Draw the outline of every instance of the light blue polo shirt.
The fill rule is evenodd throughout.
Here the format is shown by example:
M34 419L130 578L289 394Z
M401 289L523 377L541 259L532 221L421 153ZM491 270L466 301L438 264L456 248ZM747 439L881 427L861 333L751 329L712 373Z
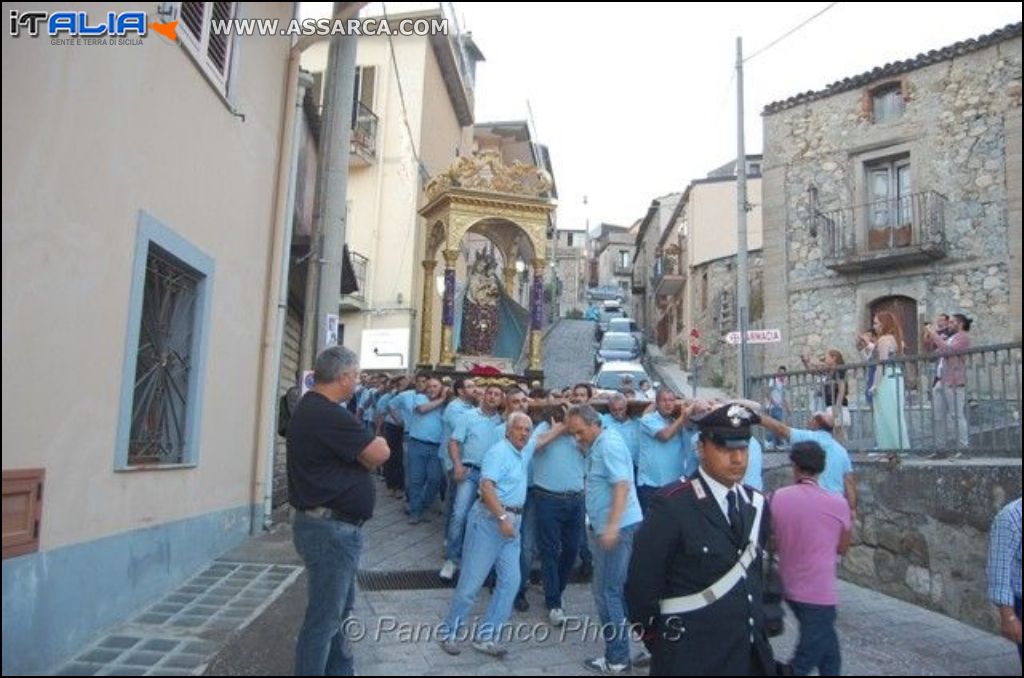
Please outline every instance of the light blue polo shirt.
M464 414L474 409L473 405L465 401L460 398L456 398L445 407L442 416L442 437L439 449L439 457L446 472L451 471L453 466L448 449L448 444L455 426Z
M665 418L655 410L639 419L638 486L661 487L693 473L697 467L697 460L692 441L693 430L684 426L676 435L666 441L660 441L655 436L663 429L672 424L673 420Z
M533 462L533 486L552 492L582 492L584 487L585 460L572 437L567 434L562 434L552 441L542 450L535 452ZM548 422L542 422L535 428L537 436L545 434L552 428Z
M760 491L763 490L763 450L759 440L755 437L751 436L748 445L748 465L747 470L741 482L746 485L753 487Z
M639 420L631 418L627 418L625 422L620 422L609 413L601 414L602 424L603 428L616 431L622 438L630 452L633 465L636 466L638 458L639 448Z
M395 392L388 392L381 396L377 401L376 408L377 413L381 415L383 422L391 423L395 423L389 409L389 403L395 396Z
M521 508L526 501L527 487L527 470L534 448L528 444L520 451L515 448L510 441L506 439L500 441L487 450L484 456L480 478L490 480L494 483L498 500L504 506Z
M360 399L358 405L363 408L363 413L362 415L363 421L369 422L373 421L375 414L375 399L377 392L377 388L370 388L365 390Z
M498 428L502 422L500 415L496 414L489 416L485 415L481 409L475 408L464 413L456 423L450 438L460 443L461 462L481 467L486 452L499 441Z
M413 407L413 402L418 394L415 390L410 388L403 391L393 397L389 404L389 411L394 411L401 419L401 424L397 420L395 423L404 427L404 434L408 436L408 430L411 420L411 414Z
M619 527L622 528L642 521L642 514L635 487L632 460L625 442L615 430L605 429L594 442L587 457L586 502L586 511L594 531L599 534L604 532L611 509L614 487L617 483L628 481L628 492Z
M410 437L422 441L436 444L440 443L442 432L442 409L439 407L425 413L417 412L415 408L430 402L430 398L425 394L417 394L412 401L412 408L409 417L406 421Z
M818 483L822 488L834 494L845 495L844 476L852 471L852 463L847 451L829 432L821 430L815 431L811 430L790 428L790 444L809 441L817 442L823 449L826 455L824 471L819 476Z
M532 457L535 449L537 436L537 428L535 427L532 431L529 439L524 449L529 448L531 457L531 461L528 465L527 476L528 487L534 487L533 472L533 464ZM497 429L497 435L500 441L506 439L507 435L507 421L504 421Z

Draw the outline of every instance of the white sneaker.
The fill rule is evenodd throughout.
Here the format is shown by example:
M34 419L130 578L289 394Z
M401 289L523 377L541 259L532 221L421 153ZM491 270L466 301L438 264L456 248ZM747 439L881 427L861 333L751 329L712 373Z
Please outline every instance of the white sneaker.
M496 644L493 640L481 641L477 640L472 643L473 648L482 653L493 657L500 658L505 657L508 650Z
M562 608L554 608L549 611L549 621L553 626L560 627L565 623L566 617Z
M451 560L446 560L439 572L439 577L443 580L448 581L452 581L457 567L455 563Z
M618 675L629 674L629 664L612 664L608 663L605 657L601 656L583 661L583 666L590 671L603 675Z

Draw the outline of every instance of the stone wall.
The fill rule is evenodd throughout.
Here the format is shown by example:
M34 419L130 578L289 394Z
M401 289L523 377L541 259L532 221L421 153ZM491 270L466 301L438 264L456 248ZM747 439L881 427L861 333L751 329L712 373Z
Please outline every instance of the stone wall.
M964 312L978 321L972 331L975 345L1008 341L1019 335L1019 311L1011 306L1011 291L1020 289L1019 242L1020 169L1007 163L1019 162L1021 41L1018 37L984 49L907 72L898 78L905 96L905 111L895 120L875 123L865 108L866 90L856 89L765 115L764 192L765 199L766 323L783 327L784 341L772 350L771 359L793 362L802 350L816 351L830 347L851 351L854 333L869 326L869 304L883 296L909 296L917 302L919 318L928 318L940 312ZM866 163L896 156L909 157L911 192L933 191L945 197L946 257L928 264L902 265L874 272L838 273L826 267L823 258L825 233L812 227L812 199L819 213L861 205L868 201Z
M688 286L691 296L692 322L701 334L703 351L699 369L700 385L711 386L735 392L738 378L738 347L728 344L724 339L727 334L738 329L738 321L736 313L736 256L717 259L691 268L688 274ZM748 269L750 309L748 315L751 327L758 328L763 327L763 259L759 251L750 251L748 255ZM751 373L759 373L762 360L763 346L750 345L749 349L751 361L756 368ZM706 307L702 303L705 272L707 277Z
M1021 459L956 461L911 461L895 466L886 462L854 461L859 497L859 516L853 544L843 559L841 575L845 580L942 613L985 630L998 632L993 606L987 600L986 569L989 525L998 509L1021 494ZM773 488L793 482L790 467L782 466L766 472L766 487Z

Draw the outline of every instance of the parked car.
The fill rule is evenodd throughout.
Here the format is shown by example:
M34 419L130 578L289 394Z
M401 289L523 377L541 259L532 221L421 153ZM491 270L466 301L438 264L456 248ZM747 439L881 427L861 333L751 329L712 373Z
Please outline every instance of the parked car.
M637 340L640 350L641 355L646 354L646 344L644 332L632 318L622 317L624 318L614 318L609 320L607 331L609 333L629 333Z
M643 380L651 381L656 387L661 384L654 383L642 365L637 362L611 361L603 364L592 380L592 384L598 389L607 390L619 390L622 385L622 378L627 374L632 376L634 384L638 385Z
M625 313L620 310L611 310L605 309L600 312L600 316L595 331L595 340L600 341L606 331L607 331L610 320L614 318L620 318L625 317Z
M635 337L629 333L615 332L608 331L604 334L595 354L595 372L599 370L602 363L613 361L633 361L639 359L641 352L641 348Z
M623 296L622 289L615 285L600 285L598 286L589 288L586 293L587 300L592 302L596 301L613 300L621 300Z

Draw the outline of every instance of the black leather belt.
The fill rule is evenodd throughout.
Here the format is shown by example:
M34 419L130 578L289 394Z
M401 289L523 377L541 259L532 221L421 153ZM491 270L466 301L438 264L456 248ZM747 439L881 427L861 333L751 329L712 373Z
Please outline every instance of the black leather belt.
M503 510L509 513L516 514L518 515L523 513L523 508L521 507L502 506Z
M299 510L307 516L320 519L328 519L351 524L357 527L361 527L366 522L366 518L357 518L351 515L341 511L327 507L316 507L318 508Z
M417 442L423 445L430 446L438 446L440 445L439 441L428 441L417 438L410 436L410 440Z
M583 491L576 491L556 492L545 489L538 486L533 486L531 489L544 496L562 499L573 499L583 497Z
M462 462L462 466L473 469L478 470L481 468L478 464Z

